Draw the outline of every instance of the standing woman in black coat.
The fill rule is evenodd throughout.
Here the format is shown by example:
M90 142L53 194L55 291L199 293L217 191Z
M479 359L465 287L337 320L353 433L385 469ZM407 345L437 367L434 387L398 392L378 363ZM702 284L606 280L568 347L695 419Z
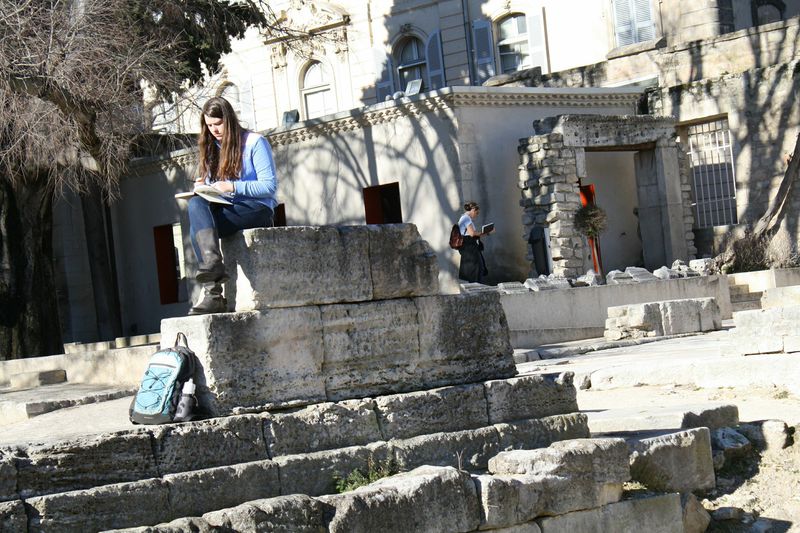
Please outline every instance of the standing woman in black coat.
M460 257L459 278L469 282L476 282L481 283L488 273L483 255L483 245L479 238L492 232L490 231L485 233L477 231L474 221L480 211L478 204L474 202L468 202L464 204L465 212L459 220L459 229L464 238L463 246L459 249Z

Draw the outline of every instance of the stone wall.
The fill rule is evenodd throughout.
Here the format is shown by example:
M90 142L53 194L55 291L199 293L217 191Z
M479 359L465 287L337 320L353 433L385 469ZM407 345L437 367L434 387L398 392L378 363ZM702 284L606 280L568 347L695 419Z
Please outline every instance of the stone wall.
M586 239L576 232L574 225L575 212L580 208L579 179L587 177L585 150L626 149L637 151L636 170L639 221L645 265L652 270L678 259L685 260L694 257L693 215L685 200L688 193L688 171L685 155L674 139L674 122L649 116L591 117L584 115L561 115L534 123L535 135L521 140L518 149L520 155L519 180L525 235L530 235L534 228L547 228L554 274L574 278L584 273L591 265ZM529 258L533 258L533 250L529 247Z

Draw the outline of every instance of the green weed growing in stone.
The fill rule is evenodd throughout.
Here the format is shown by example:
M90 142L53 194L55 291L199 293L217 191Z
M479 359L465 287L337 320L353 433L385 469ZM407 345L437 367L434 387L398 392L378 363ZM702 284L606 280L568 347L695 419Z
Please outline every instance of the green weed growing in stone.
M335 485L337 492L341 493L353 490L357 488L374 482L380 479L396 474L399 470L392 458L382 462L375 462L368 460L366 475L361 469L356 469L344 478L338 476L334 476Z

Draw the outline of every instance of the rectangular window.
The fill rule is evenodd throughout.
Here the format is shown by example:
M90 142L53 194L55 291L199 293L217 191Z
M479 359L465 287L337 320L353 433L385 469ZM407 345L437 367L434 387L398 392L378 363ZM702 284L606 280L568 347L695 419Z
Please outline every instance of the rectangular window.
M656 36L654 20L651 9L650 0L613 0L613 8L617 46L623 46L654 39Z
M692 188L694 196L695 218L695 227L702 228L737 224L738 220L736 208L736 188L731 137L727 119L722 119L690 126L686 129L692 170Z

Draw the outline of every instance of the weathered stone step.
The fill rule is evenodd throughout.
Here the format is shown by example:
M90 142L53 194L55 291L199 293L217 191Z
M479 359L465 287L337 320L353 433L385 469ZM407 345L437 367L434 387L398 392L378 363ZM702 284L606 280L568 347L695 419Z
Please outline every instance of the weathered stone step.
M761 305L760 300L751 300L749 301L732 302L732 312L736 313L744 311L756 310L761 309Z
M729 284L729 290L732 302L735 297L748 294L750 293L749 285L743 284Z
M539 375L448 387L413 393L382 396L377 398L316 405L294 411L233 416L179 424L143 427L116 433L49 444L0 449L0 465L5 468L3 478L8 484L0 484L0 501L89 488L156 477L160 475L183 472L377 442L413 438L428 434L476 429L519 420L534 419L577 412L576 393L571 373L557 375Z
M587 412L591 433L599 435L623 432L640 432L644 431L688 429L700 427L707 427L711 429L722 427L735 427L738 423L738 409L735 405L716 403L709 403L701 405L693 405L673 406L658 408L649 406L645 408L629 407Z
M172 318L162 321L162 338L173 342L178 332L186 333L191 348L199 358L204 374L198 382L197 394L201 405L214 415L263 410L286 404L306 404L412 391L448 385L511 377L516 373L506 320L498 294L446 295L387 300L352 304L338 304Z
M159 531L206 531L216 528L239 531L329 531L333 533L367 532L396 533L471 532L488 530L530 532L636 531L679 533L683 531L681 500L677 494L659 495L620 502L623 482L629 479L628 456L625 444L621 439L579 439L559 442L547 448L499 454L490 460L489 474L471 475L450 467L423 466L414 470L389 477L349 492L315 498L297 495L255 500L239 506L206 513L194 518L184 518L153 528L137 528L124 531L141 533Z
M10 388L15 390L31 388L43 385L49 385L66 382L67 380L66 372L62 369L54 369L56 370L37 371L25 372L11 375L9 382Z
M133 394L137 389L131 386L109 385L77 383L78 384L59 384L49 385L28 389L4 391L0 400L0 427L22 421L39 415L57 410L84 404L102 402L112 400Z
M475 470L485 469L490 458L504 450L543 448L556 441L588 437L585 415L575 413L529 420L522 420L462 431L438 433L329 450L291 455L185 472L160 474L154 470L151 478L24 498L24 510L27 514L28 531L77 532L155 524L187 516L194 516L261 498L295 494L320 495L334 492L336 479L346 477L356 469L366 472L375 465L392 463L404 471L424 465L450 466ZM22 499L4 502L0 508L0 523L18 512ZM192 454L205 452L202 440L198 438L194 446L187 445L180 450L187 462ZM129 465L130 461L116 465L120 470ZM233 434L231 440L243 439L242 435Z
M755 292L748 292L740 293L736 295L731 295L731 304L739 303L755 301L760 301L764 291L757 291Z

